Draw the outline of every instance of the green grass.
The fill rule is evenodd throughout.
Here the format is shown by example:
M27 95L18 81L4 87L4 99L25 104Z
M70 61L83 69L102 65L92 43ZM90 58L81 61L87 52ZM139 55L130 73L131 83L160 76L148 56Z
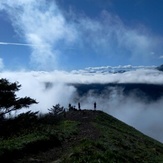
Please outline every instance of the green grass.
M112 163L123 163L121 162L130 163L152 163L156 162L159 163L163 162L163 145L155 140L146 136L140 132L113 117L101 112L98 113L100 114L96 117L95 121L92 122L95 127L99 130L100 134L100 135L99 139L95 141L88 139L83 139L77 146L72 149L71 153L67 154L63 159L63 162L68 163L85 163L89 162L94 163L103 163L107 162Z
M62 137L59 138L63 138L61 140L68 138L73 135L77 134L78 132L78 125L81 123L74 121L64 120L66 121L62 121L58 127L57 127L59 131L63 134Z
M25 153L33 152L37 152L40 150L44 150L49 148L53 146L60 146L63 140L68 138L72 135L76 133L77 133L77 129L78 123L74 121L70 121L66 120L56 125L42 124L36 128L31 130L27 130L21 131L21 135L17 136L18 135L14 135L6 139L3 137L4 138L0 138L0 158L6 159L9 157L16 157L21 154L19 153L27 152Z
M116 153L116 158L118 161L133 162L152 162L163 162L163 145L155 140L150 138L139 132L133 128L104 113L102 113L97 117L95 125L101 131L103 136L100 139L101 144L106 146L107 144L108 149L108 153L110 153L109 151Z
M63 119L58 123L52 123L48 121L36 125L35 127L22 130L20 134L13 135L7 138L1 137L0 140L0 160L5 159L11 158L12 159L22 154L31 152L37 154L38 151L43 150L57 146L62 146L62 143L71 141L75 141L71 145L66 148L60 157L59 161L65 163L124 163L163 163L163 144L143 134L132 127L127 125L126 124L107 114L100 111L93 112L93 111L83 111L83 115L81 111L75 111L69 115L71 115L80 117L78 122L78 118L75 120ZM99 135L92 140L89 136L89 130L87 130L87 134L84 132L80 132L80 127L82 123L86 126L89 122L89 129L96 129ZM87 122L82 121L82 117L93 117L90 121L86 118ZM84 133L83 136L79 134Z

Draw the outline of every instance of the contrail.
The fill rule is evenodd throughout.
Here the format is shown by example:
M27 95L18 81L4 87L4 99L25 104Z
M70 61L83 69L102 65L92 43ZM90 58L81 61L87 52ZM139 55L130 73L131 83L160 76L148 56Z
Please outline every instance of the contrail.
M0 45L7 45L20 46L44 46L42 45L38 45L32 44L18 43L4 42L0 42Z
M37 46L43 47L44 45L39 44L41 45L36 44L32 44L18 43L4 42L0 42L0 47L1 45L5 45L8 46L6 45L19 46L28 46L39 47ZM64 49L64 47L61 49L70 50L74 50L77 48L69 47L65 47Z

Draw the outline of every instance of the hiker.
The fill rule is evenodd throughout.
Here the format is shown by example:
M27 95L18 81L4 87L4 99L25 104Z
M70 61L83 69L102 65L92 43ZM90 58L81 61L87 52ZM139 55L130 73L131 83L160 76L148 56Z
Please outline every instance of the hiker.
M77 110L74 105L73 107L70 103L69 105L69 111L76 111Z
M94 102L94 110L96 110L96 102Z
M72 108L72 107L70 103L69 104L69 112Z
M66 118L66 112L64 108L63 113L64 118Z
M80 101L78 104L78 109L81 110L80 105Z

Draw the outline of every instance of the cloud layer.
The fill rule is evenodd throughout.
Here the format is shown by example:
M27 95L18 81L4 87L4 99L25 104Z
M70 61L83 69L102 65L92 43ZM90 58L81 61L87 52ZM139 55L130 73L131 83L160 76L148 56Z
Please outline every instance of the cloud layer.
M162 117L163 111L163 99L161 98L156 101L150 101L147 103L135 96L134 92L128 96L124 96L123 90L116 88L117 87L107 89L100 95L96 93L91 89L88 94L83 97L78 97L78 95L75 87L67 83L107 83L111 82L126 83L144 83L163 84L163 73L153 69L137 69L139 70L130 71L123 73L115 73L117 74L110 73L104 74L96 72L96 73L81 71L76 71L70 72L60 71L46 72L42 71L24 72L2 72L0 77L9 79L9 81L13 82L18 81L22 85L22 89L17 93L18 97L29 96L35 99L40 103L38 105L34 105L29 108L34 111L47 112L49 108L58 103L67 108L69 103L76 105L78 101L74 101L74 99L78 99L81 103L81 109L93 109L93 103L96 101L98 109L106 112L114 116L132 126L136 128L146 134L158 140L163 142L163 129L162 125L163 121Z

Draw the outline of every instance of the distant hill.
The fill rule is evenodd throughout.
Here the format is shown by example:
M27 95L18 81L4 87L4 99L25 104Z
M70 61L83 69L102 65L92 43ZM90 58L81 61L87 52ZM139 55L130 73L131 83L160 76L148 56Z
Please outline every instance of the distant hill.
M117 162L122 163L159 163L163 162L163 145L157 141L145 135L115 118L101 111L82 110L82 111L73 110L66 113L66 117L62 120L62 124L64 124L64 134L57 133L64 138L61 139L62 147L54 147L50 149L37 153L38 154L27 155L22 159L17 160L16 163L23 162L41 162L48 163L46 162L57 163L100 163L113 163ZM72 129L77 132L71 132Z
M74 84L76 83L72 84L76 89L77 92L79 96L79 98L87 95L89 91L91 91L99 96L102 94L105 94L109 100L109 96L112 92L112 88L118 89L122 90L123 95L126 96L132 94L133 94L137 97L144 100L149 100L149 101L153 100L157 100L163 96L163 84L155 84L137 83L101 83L81 84Z
M158 69L156 70L163 71L163 65L161 65L155 68Z

